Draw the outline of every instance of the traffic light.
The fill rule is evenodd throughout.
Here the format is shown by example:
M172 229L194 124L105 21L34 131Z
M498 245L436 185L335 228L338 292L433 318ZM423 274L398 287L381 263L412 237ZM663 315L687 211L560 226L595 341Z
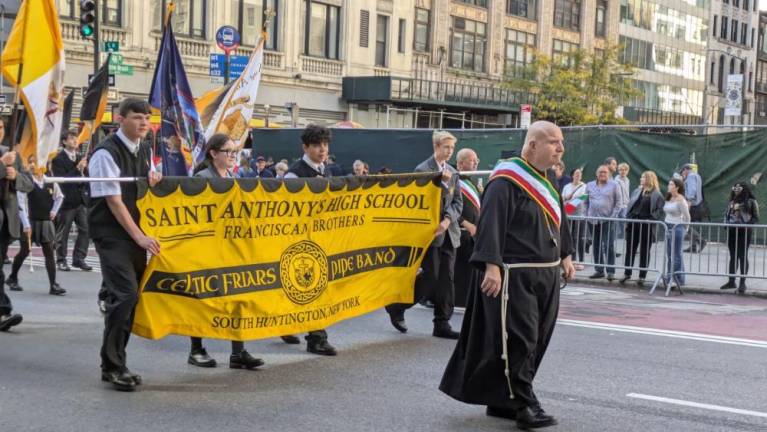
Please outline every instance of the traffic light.
M80 34L85 38L89 38L93 36L95 32L96 10L96 0L80 0Z

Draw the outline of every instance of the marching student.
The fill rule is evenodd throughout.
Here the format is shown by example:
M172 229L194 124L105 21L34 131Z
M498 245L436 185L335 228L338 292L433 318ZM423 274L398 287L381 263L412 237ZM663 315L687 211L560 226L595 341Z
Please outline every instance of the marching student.
M20 250L13 260L11 273L6 282L10 290L17 291L23 291L18 282L18 273L30 251L32 242L41 246L45 259L45 265L50 287L49 294L58 296L63 295L67 292L56 281L56 272L54 251L56 236L56 230L53 222L64 200L64 196L58 184L45 184L45 177L42 169L35 166L34 156L30 156L29 165L33 173L33 189L29 192L17 192L19 215L23 229L24 236L20 240Z

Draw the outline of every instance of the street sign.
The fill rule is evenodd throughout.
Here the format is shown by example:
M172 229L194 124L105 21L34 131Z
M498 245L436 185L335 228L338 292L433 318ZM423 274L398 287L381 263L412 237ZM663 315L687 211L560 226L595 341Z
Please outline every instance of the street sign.
M524 129L529 128L531 121L531 113L532 109L530 104L521 104L520 107L520 127Z
M244 71L248 63L249 57L247 56L230 56L230 71L229 75L230 79L237 79ZM212 77L223 77L225 68L226 56L222 54L210 54L210 71L209 75Z
M112 53L109 59L109 69L110 73L119 75L132 76L134 73L134 68L132 65L128 65L124 64L124 55L117 53Z
M110 87L114 87L115 85L115 75L113 74L109 74L108 77L108 86ZM88 83L90 84L92 81L94 74L89 74L88 77Z
M225 25L219 28L216 33L216 40L218 47L228 53L232 51L237 49L240 45L240 36L236 28L232 26Z
M104 44L104 51L107 52L117 52L120 50L119 47L119 41L105 41Z

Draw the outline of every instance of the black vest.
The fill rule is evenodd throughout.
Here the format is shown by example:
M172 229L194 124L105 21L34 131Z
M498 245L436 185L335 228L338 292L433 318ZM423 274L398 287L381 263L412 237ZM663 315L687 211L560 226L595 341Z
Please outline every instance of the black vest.
M29 221L50 221L50 213L53 207L54 200L53 197L53 184L44 185L41 189L37 184L34 184L33 190L27 194L28 200Z
M292 164L288 171L288 172L296 175L297 177L302 178L327 177L329 173L326 167L325 174L320 173L309 165L302 159L300 159Z
M100 143L93 153L100 151L108 151L120 171L120 177L148 177L150 158L148 145L141 145L136 156L132 154L117 135L113 134ZM88 220L90 237L96 239L108 237L131 239L130 235L125 231L110 210L104 197L92 197L90 201ZM138 192L137 184L133 182L120 183L122 200L136 225L139 225L140 214L136 204Z

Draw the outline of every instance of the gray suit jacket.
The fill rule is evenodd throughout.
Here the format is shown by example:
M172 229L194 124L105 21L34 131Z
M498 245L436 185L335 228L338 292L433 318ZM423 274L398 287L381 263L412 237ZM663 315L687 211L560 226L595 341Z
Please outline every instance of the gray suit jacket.
M447 163L446 168L453 173L447 187L442 185L440 218L440 222L447 216L451 221L447 233L454 248L460 247L460 239L461 235L459 223L458 223L462 213L463 205L462 195L458 184L459 178L458 171ZM430 158L420 164L415 168L415 172L433 172L440 171L433 154ZM435 237L431 245L433 247L441 247L445 240L445 233Z
M16 180L10 181L5 178L6 174L5 168L0 166L0 191L2 210L0 213L0 228L6 220L10 236L14 238L20 238L21 230L17 196L16 191L19 191L27 193L33 190L34 185L30 174L24 170L21 164L21 157L17 154L14 166L17 172ZM0 149L0 156L5 154L8 150Z

